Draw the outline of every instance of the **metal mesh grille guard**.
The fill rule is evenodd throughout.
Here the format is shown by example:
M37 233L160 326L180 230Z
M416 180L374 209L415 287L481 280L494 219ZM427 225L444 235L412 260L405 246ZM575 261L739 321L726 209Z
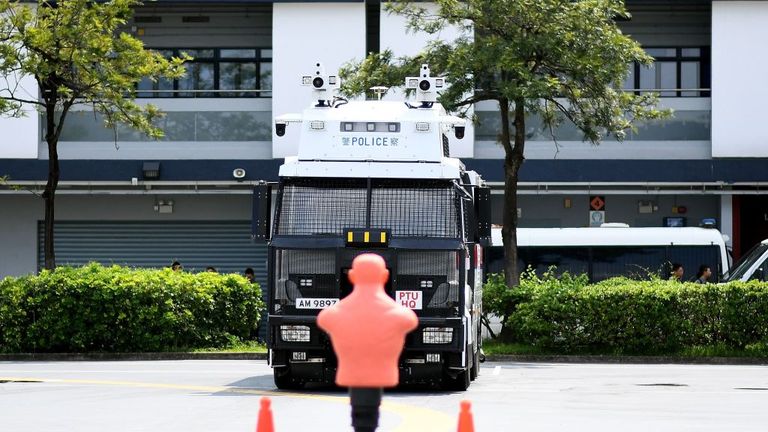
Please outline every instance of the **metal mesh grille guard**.
M336 277L336 255L333 249L310 249L306 250L276 250L275 272L276 282L274 299L284 305L295 306L297 298L339 298L340 292ZM445 308L458 305L460 292L459 287L459 256L457 251L400 251L397 255L397 283L396 290L411 290L423 292L425 308ZM429 286L423 286L426 281Z
M453 183L442 181L372 180L369 199L367 180L292 179L281 185L280 208L275 230L277 235L343 235L344 228L373 228L388 229L393 237L422 237L455 238L461 237L459 196Z

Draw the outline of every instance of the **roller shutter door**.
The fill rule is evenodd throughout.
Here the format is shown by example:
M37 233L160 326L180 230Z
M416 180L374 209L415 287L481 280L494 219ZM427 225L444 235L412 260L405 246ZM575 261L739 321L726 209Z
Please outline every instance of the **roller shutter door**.
M251 227L249 221L149 222L136 221L126 222L75 221L56 222L55 231L55 250L57 265L81 265L94 261L107 265L116 264L134 267L156 268L167 267L174 261L181 262L185 271L204 271L207 266L213 266L221 273L242 273L246 267L253 267L257 280L264 285L266 281L266 245L262 242L253 242L250 237ZM43 253L43 223L39 222L38 268L42 268L44 262Z
M251 225L249 221L149 222L135 221L125 222L73 221L56 222L54 233L57 265L81 265L95 261L105 265L116 264L134 267L151 268L168 267L174 261L181 262L185 271L204 271L206 267L213 266L221 273L242 273L247 266L253 268L264 298L266 293L267 270L266 265L267 250L265 242L252 242L251 237ZM43 221L38 223L38 268L42 268L44 263L43 250ZM261 340L265 340L265 326L262 318L259 331Z

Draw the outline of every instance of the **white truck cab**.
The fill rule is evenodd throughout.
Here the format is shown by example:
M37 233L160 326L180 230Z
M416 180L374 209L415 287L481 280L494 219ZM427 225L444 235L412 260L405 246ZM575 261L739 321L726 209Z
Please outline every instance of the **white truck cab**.
M436 383L450 389L465 390L479 372L480 346L480 316L482 312L482 245L490 242L490 190L476 172L468 171L460 160L450 157L447 133L463 139L465 120L448 114L437 101L437 91L445 85L443 78L431 77L427 65L422 66L419 76L406 79L406 87L415 90L415 101L348 101L335 95L340 82L336 76L326 75L318 62L312 74L302 77L301 83L312 88L312 104L299 114L280 115L274 118L278 145L281 137L299 134L299 150L280 167L274 214L272 219L269 184L258 186L254 237L268 241L267 346L277 388L298 388L309 382L333 383L337 362L328 336L315 325L318 311L335 303L353 291L347 276L353 257L368 251L382 255L391 274L384 290L397 302L414 310L419 318L419 327L408 335L399 365L401 382Z

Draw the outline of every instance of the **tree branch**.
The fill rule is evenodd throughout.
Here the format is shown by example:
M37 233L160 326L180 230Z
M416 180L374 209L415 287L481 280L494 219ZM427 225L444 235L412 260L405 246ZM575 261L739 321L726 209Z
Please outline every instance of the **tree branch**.
M40 106L44 106L44 104L38 100L33 100L18 98L14 96L12 92L9 91L11 90L5 89L7 90L11 93L10 96L6 96L0 95L0 100L4 100L9 101L21 103L38 105Z
M473 96L453 105L453 107L460 107L477 103L482 101L493 100L497 100L494 96L489 93L481 93L483 94Z
M62 111L59 117L59 121L56 130L56 139L58 140L62 131L63 127L67 114L77 98L76 95L74 95L64 102L63 106Z

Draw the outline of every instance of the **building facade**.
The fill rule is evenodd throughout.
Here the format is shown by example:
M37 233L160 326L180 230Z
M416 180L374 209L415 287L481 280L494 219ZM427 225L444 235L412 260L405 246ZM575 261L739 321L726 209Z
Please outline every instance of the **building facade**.
M156 104L167 113L162 125L167 136L156 142L125 128L105 129L100 118L84 108L68 117L60 144L62 179L57 197L56 251L58 264L79 264L92 260L140 266L163 267L178 259L189 270L201 270L210 265L222 271L240 271L252 266L262 279L265 274L265 246L250 240L253 186L260 181L275 181L282 158L295 152L295 146L273 140L272 116L299 111L310 102L310 92L299 85L300 78L318 60L331 72L349 60L362 59L367 52L389 48L400 54L415 54L428 37L406 32L403 19L383 12L379 1L299 2L158 0L139 8L128 29L149 47L171 55L184 51L192 56L186 77L172 82L144 83L139 87L139 102ZM768 63L758 50L767 33L768 3L760 1L677 1L627 0L633 18L619 23L624 32L639 41L656 60L651 68L634 67L623 87L628 91L658 91L662 107L675 109L673 118L643 124L623 142L607 140L597 147L583 142L576 128L566 124L555 131L556 141L531 118L520 188L520 227L577 227L604 222L624 222L632 226L699 225L702 219L713 218L737 256L768 235L768 129L763 124L761 103L768 91L757 79ZM30 273L41 267L43 202L38 196L46 182L47 154L39 115L33 114L22 118L0 119L0 176L8 176L8 185L0 190L0 276ZM494 221L502 220L503 151L495 141L499 130L498 107L485 103L474 107L479 120L462 141L451 141L451 151L494 186ZM439 37L451 38L450 30Z

